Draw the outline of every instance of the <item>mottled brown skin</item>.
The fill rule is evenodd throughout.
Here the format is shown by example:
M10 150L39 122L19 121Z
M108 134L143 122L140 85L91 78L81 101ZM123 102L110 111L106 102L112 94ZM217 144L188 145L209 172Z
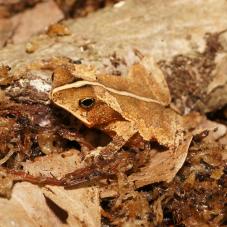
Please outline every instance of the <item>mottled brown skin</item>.
M115 111L111 108L105 103L100 100L96 97L92 87L81 87L80 89L74 88L63 90L54 94L53 94L52 98L53 102L57 103L62 106L63 106L76 117L77 117L82 120L86 126L90 127L90 128L94 127L98 128L111 122L119 120L123 120L123 119L120 114ZM82 100L85 98L90 98L95 100L94 104L89 108L83 108L80 104L80 100ZM73 103L67 101L72 100L74 105L70 105Z

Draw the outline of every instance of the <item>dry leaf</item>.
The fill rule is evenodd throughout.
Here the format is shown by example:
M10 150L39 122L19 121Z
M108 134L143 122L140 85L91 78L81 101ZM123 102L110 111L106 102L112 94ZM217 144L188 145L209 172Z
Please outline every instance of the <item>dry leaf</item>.
M220 139L226 135L227 131L227 127L223 124L213 121L209 120L204 116L199 114L195 112L188 115L184 118L184 121L185 127L190 129L191 133L196 136L206 131L209 133L205 136L204 140L208 142L212 142L217 140Z
M99 200L99 190L95 187L91 187L68 190L58 186L50 186L40 187L27 183L16 183L13 190L12 195L10 200L2 199L0 201L0 207L2 206L6 207L5 212L1 211L0 226L13 226L12 223L20 223L19 226L89 226L100 226L101 222ZM32 162L30 161L24 163L24 169L28 172L35 176L52 176L61 177L70 171L74 171L80 159L75 149L61 154L52 154L41 157Z
M62 209L66 211L68 215L66 222L67 222L68 226L87 226L96 227L101 226L101 210L99 204L99 193L98 189L94 187L86 188L82 188L70 190L67 190L61 187L53 186L46 186L41 189L45 196L55 203Z
M44 195L39 187L28 183L17 183L14 187L11 199L9 200L2 198L0 200L0 205L1 209L0 216L0 226L11 227L16 225L21 226L48 226L65 226L57 216L53 212L48 206L45 199Z
M22 162L23 170L28 173L29 173L34 176L40 176L41 173L43 175L41 176L52 177L60 178L62 177L66 174L73 171L81 166L81 158L79 154L79 151L73 149L59 154L55 153L47 155L43 157L39 157L37 158L33 161L29 161L29 160L23 163Z
M128 177L129 181L133 181L134 182L136 187L138 188L152 183L164 181L169 182L171 182L177 173L184 163L187 156L189 146L191 142L192 137L188 136L175 150L168 150L163 152L159 152L155 151L153 157L152 155L150 161L146 166L141 168L139 172L134 173Z
M38 4L33 8L22 12L14 16L10 19L12 21L14 29L14 33L12 37L12 41L15 43L19 43L23 42L27 40L33 35L34 35L43 30L48 26L51 24L55 23L62 19L63 19L63 15L61 11L53 0L49 0L42 3ZM51 8L51 12L50 14L50 10Z

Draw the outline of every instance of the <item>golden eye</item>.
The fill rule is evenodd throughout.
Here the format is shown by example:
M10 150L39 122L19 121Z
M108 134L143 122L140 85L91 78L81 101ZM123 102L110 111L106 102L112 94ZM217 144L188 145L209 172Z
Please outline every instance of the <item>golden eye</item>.
M84 98L80 100L79 101L79 106L84 109L89 109L93 107L95 103L95 98L89 97L85 97L87 98Z

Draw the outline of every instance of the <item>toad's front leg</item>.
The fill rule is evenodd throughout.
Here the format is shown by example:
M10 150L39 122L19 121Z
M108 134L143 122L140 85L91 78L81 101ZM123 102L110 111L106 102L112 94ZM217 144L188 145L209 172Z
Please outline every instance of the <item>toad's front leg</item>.
M116 169L117 161L115 164L111 164L115 158L117 153L128 141L136 132L135 128L131 124L130 122L124 121L120 121L110 124L105 127L105 131L109 131L116 132L111 142L107 146L103 147L99 147L94 150L86 157L84 161L85 167L78 169L71 173L65 175L61 180L62 184L66 187L71 187L85 182L92 181L102 178L110 177L114 175L114 170Z

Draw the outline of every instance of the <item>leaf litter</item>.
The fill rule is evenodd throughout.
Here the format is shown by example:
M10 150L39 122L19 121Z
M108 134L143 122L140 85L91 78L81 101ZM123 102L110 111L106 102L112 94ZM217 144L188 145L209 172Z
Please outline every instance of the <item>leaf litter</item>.
M211 121L199 113L189 113L187 117L179 115L183 122L182 125L184 137L176 147L170 148L161 145L157 142L145 142L139 147L132 143L127 144L108 162L93 163L92 170L94 174L92 178L86 178L86 158L91 152L95 153L99 146L105 146L111 138L98 130L88 128L68 113L56 107L49 101L48 90L40 90L32 85L31 81L41 80L44 85L50 86L50 76L53 71L71 77L79 66L69 58L60 58L56 57L27 65L25 71L13 71L7 66L1 66L0 72L1 78L0 110L1 172L0 205L2 209L0 220L2 226L12 226L15 222L20 226L91 226L110 225L125 226L140 225L149 226L183 224L187 226L196 225L206 225L210 224L214 226L225 225L227 220L226 213L227 164L226 135L226 116ZM208 86L208 94L225 84L225 57L223 63L216 69L217 75ZM79 65L82 73L88 78L94 73L94 68L84 65ZM187 62L184 56L178 56L171 64L175 65L171 70L179 71L178 62ZM51 30L51 36L60 34L68 35L68 30L65 34L64 27L58 26ZM157 91L160 85L164 88L160 95L166 99L170 99L166 93L166 80L157 83ZM212 61L209 65L212 69L208 73L210 74L214 66ZM36 51L31 47L27 47L29 51ZM40 71L45 76L40 79ZM116 80L116 75L109 80ZM198 63L192 63L193 67ZM173 89L169 91L178 92ZM184 70L190 72L188 68Z
M167 209L172 209L174 217L180 215L178 222L183 221L190 222L192 217L184 217L177 213L176 202L171 202L175 197L174 190L180 190L177 183L183 171L185 175L182 179L182 188L192 184L199 184L200 180L196 178L198 174L202 178L201 166L193 166L198 169L191 170L185 163L191 156L187 156L189 145L192 152L199 147L201 142L207 144L224 136L226 132L226 127L208 120L197 113L182 117L184 123L183 127L185 132L184 140L180 141L179 146L168 149L156 143L145 143L142 150L132 145L123 147L111 160L107 165L101 162L96 167L95 163L93 167L95 179L84 178L81 168L86 168L85 156L96 150L100 144L104 143L110 139L97 130L87 128L71 115L51 104L34 104L32 97L44 97L49 94L30 87L30 102L24 102L17 101L21 94L16 94L2 90L3 94L1 112L1 126L2 130L1 137L2 141L10 141L2 144L2 160L13 148L14 152L2 164L3 180L1 194L9 199L2 198L2 203L7 207L6 212L13 205L16 212L11 212L11 216L1 219L6 223L10 220L18 221L22 216L26 224L30 225L40 223L39 212L49 216L46 220L42 218L43 225L50 226L51 222L61 226L67 225L71 226L85 224L91 226L98 226L102 223L123 224L130 224L134 223L148 225L152 216L153 224L172 222L171 218L165 220ZM74 70L75 66L69 59L57 60L58 64L52 64L52 69L61 66ZM222 179L225 167L218 166L210 174L213 181ZM200 134L209 131L208 135L198 143ZM157 190L161 190L154 198L150 198ZM47 124L41 124L43 119L44 115ZM223 148L217 146L216 150L221 152ZM43 68L38 62L36 68ZM191 145L192 135L195 139ZM10 134L5 128L9 129L11 126ZM93 141L97 137L101 141ZM209 165L213 164L207 159ZM85 72L88 66L84 66ZM44 93L38 96L36 93ZM31 181L26 183L20 181ZM9 93L12 99L8 98ZM34 115L38 111L39 115ZM20 149L15 150L15 146Z

